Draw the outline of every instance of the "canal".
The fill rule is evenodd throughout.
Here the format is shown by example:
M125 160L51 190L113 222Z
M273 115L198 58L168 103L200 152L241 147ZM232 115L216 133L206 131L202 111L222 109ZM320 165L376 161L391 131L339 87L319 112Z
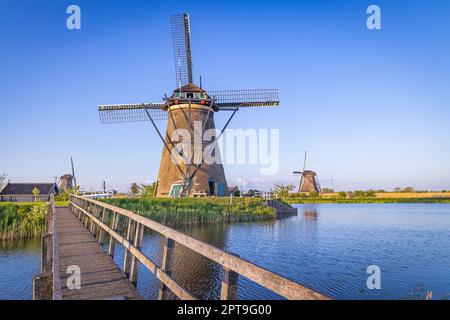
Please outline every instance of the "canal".
M450 204L321 204L317 205L295 205L299 210L299 216L268 222L211 225L178 229L194 237L239 255L243 258L336 299L422 299L428 290L433 292L433 299L450 298ZM34 240L15 244L9 243L0 245L0 299L31 299L31 278L39 270L39 241ZM174 277L200 299L217 299L220 290L221 270L218 266L178 244L175 248ZM239 281L238 299L279 299L280 297L241 277ZM140 268L138 289L148 299L156 299L159 285L157 279L144 268ZM142 249L150 259L161 262L162 240L157 234L146 233ZM371 265L377 265L381 271L381 289L369 290L366 285L368 276L367 267ZM122 263L123 251L122 246L116 246L116 262Z

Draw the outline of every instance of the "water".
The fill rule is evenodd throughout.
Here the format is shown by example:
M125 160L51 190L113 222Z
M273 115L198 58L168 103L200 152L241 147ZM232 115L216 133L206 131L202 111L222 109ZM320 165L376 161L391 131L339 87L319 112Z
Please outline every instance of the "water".
M39 273L40 265L40 239L33 239L35 240L19 241L0 241L0 299L5 300L25 300L32 299L32 278Z
M414 299L423 298L428 290L433 292L433 299L441 299L450 297L450 204L322 204L318 205L298 205L300 215L273 222L265 222L206 226L180 229L196 238L237 254L248 260L336 299ZM29 299L31 295L31 278L39 269L39 243L31 242L9 249L0 246L0 299ZM220 293L221 267L177 244L175 248L174 275L177 281L198 297L204 299L216 299ZM238 290L238 299L280 299L280 297L240 276ZM138 289L147 299L156 299L159 283L151 273L141 266L139 273ZM160 264L163 243L161 238L153 233L147 233L143 243L143 250L150 259ZM381 290L369 290L366 286L368 265L378 265L381 269ZM123 248L117 244L115 260L122 265Z

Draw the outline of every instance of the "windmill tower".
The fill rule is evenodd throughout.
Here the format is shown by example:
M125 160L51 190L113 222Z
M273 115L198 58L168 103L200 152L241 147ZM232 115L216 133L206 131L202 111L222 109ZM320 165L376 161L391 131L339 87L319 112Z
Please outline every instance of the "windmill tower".
M117 123L143 121L150 121L162 142L163 147L158 176L156 195L164 197L191 196L196 194L217 195L228 195L228 188L217 142L236 113L240 108L263 107L273 107L279 105L278 91L274 89L207 91L193 83L191 44L190 21L188 14L171 16L171 25L177 86L170 97L164 96L164 102L109 105L99 105L99 111L101 123ZM214 114L219 111L227 111L231 113L226 123L218 135L207 141L203 140L203 134L210 129L215 130ZM166 132L164 136L156 124L158 120L167 121ZM195 139L200 133L200 143ZM212 158L217 161L206 161Z
M307 151L305 151L303 170L301 171L296 171L292 172L295 174L300 174L301 176L298 192L299 193L307 193L316 191L317 192L321 193L321 189L317 175L314 171L310 170L305 170L306 167Z

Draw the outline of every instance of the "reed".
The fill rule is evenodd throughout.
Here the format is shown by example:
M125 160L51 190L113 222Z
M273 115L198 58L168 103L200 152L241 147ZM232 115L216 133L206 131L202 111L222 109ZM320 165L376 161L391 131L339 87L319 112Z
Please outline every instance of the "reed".
M230 198L188 198L168 199L156 198L152 199L130 198L115 198L102 200L112 205L126 209L164 224L169 225L192 225L227 222L237 222L261 220L274 219L275 215L272 209L265 206L263 199L251 198L235 198L230 206Z
M2 203L0 206L0 240L23 240L41 236L45 228L45 217L47 210L47 206L45 203L36 205L22 204Z

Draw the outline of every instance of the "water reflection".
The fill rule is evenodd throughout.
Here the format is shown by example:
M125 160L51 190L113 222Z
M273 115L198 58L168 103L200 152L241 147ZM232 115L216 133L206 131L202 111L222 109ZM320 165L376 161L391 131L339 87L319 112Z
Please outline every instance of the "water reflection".
M433 299L449 299L450 277L448 272L450 263L450 204L324 205L298 205L299 215L280 220L254 223L219 224L179 229L193 237L237 254L243 258L303 284L322 293L338 299L410 299L423 297L423 292L433 291ZM18 244L0 242L0 299L31 299L31 279L39 270L40 244L37 240ZM175 248L174 277L184 287L200 299L219 298L222 271L220 266L177 244ZM240 276L238 287L238 299L280 299L276 295ZM160 281L142 265L139 271L138 289L146 299L156 299ZM142 247L144 254L160 266L164 241L159 234L147 231ZM367 278L366 267L372 264L378 265L383 269L382 290L368 290L365 285ZM123 246L116 245L115 261L121 266L123 262Z
M40 260L40 239L32 239L34 240L20 241L0 241L0 300L7 299L32 299L32 278L39 272Z
M304 208L303 213L305 220L311 220L309 219L317 220L317 210L313 208Z
M222 273L222 268L217 264L185 247L176 243L174 250L173 275L176 281L184 287L195 296L201 299L217 299L219 292ZM202 227L189 229L189 234L196 239L206 242L214 246L222 249L226 249L228 224L218 224L207 227ZM162 254L163 248L163 241L161 241L159 249Z

